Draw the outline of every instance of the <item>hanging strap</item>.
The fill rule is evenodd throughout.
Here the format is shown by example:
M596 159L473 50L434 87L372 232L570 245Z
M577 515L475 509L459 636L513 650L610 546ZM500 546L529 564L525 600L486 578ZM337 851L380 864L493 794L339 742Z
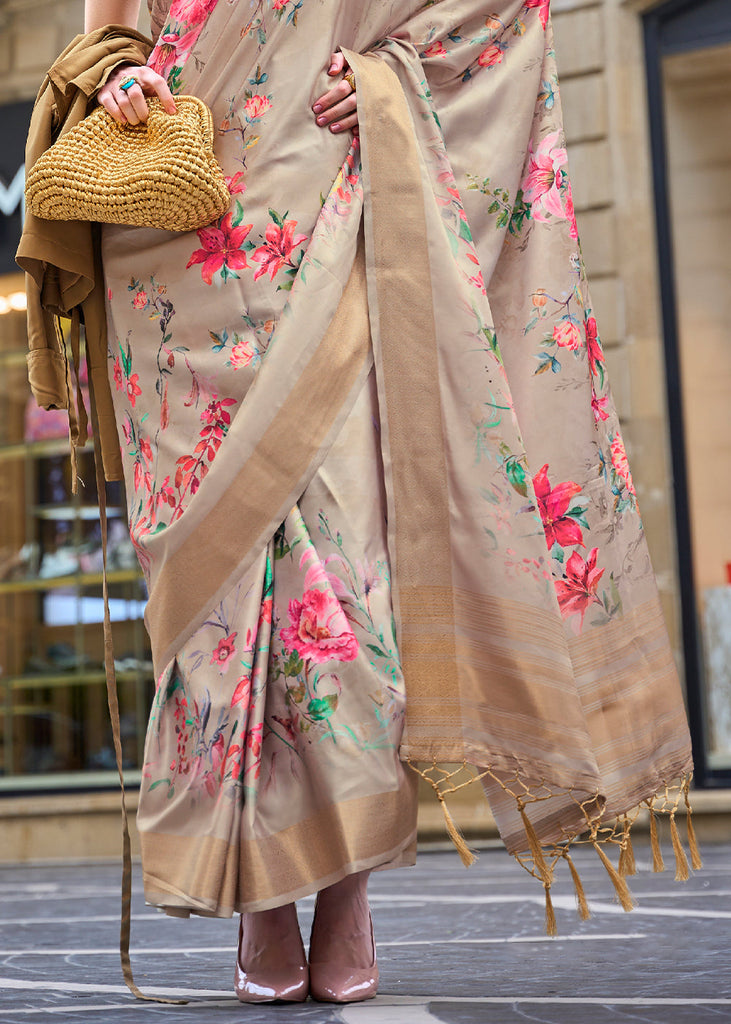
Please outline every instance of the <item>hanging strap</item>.
M123 978L130 991L140 1000L176 1005L185 1005L189 1001L144 995L133 980L130 955L132 875L131 846L123 767L119 706L113 648L113 642L109 604L107 568L107 519L105 478L98 440L99 436L95 402L92 388L90 395L91 415L95 440L94 449L95 470L101 530L103 569L103 591L104 613L103 625L104 643L104 658L108 703L116 761L120 783L123 839L120 938L120 955Z

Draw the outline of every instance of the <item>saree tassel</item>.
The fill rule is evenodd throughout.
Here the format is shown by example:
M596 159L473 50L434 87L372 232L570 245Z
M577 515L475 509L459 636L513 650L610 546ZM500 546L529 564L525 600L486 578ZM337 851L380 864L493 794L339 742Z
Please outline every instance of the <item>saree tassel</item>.
M676 863L676 868L675 881L687 881L690 876L688 861L680 839L675 813L671 813L670 818L671 837Z
M536 869L544 884L550 885L552 878L546 863L541 846L534 828L523 806L519 804L519 810L524 826L534 864Z
M656 815L652 806L650 806L650 829L651 845L653 857L653 871L657 873L665 871L665 867L658 836L657 823Z
M619 874L623 877L636 875L637 871L631 835L631 823L626 816L624 822L624 832L619 861Z
M627 912L633 909L635 904L626 882L615 869L604 850L602 849L601 844L595 841L593 844L613 884L622 908Z
M437 795L443 810L447 831L465 867L469 867L475 862L476 858L469 848L463 835L455 823L449 811L443 794L437 790Z
M690 805L689 790L690 780L685 783L683 790L687 814L686 820L688 842L691 855L691 862L694 870L700 870L703 864L692 819L693 813Z
M546 921L546 934L551 937L556 937L558 933L556 917L551 895L551 884L544 882Z
M564 851L563 858L567 861L571 874L576 894L578 909L581 919L585 921L590 919L591 914L583 885L580 878L578 871L569 853Z

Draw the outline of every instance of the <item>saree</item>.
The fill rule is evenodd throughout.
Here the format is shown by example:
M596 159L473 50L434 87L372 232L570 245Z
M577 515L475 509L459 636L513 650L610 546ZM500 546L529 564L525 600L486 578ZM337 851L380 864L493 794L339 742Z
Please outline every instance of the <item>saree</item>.
M147 616L157 685L147 736L138 816L147 902L179 915L265 910L316 891L355 871L413 863L416 837L416 782L421 774L445 806L446 825L467 863L471 857L444 804L450 792L481 781L508 850L544 885L551 931L550 887L557 863L568 860L582 913L588 912L569 849L580 841L594 845L626 909L632 904L624 876L632 871L630 828L641 804L669 814L680 876L688 870L674 817L692 773L687 723L582 261L567 162L547 0L371 0L362 4L309 0L158 0L151 6L156 40L149 62L177 93L194 93L210 105L232 205L223 218L193 234L107 226L103 241L110 346L109 367L128 495L130 529L149 588ZM316 126L310 105L329 87L324 70L340 47L357 80L360 134L333 134ZM620 850L617 869L604 848Z

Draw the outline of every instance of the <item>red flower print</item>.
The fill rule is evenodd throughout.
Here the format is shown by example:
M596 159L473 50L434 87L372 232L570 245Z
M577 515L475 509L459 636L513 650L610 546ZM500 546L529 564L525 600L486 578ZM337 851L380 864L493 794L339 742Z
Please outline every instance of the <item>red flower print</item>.
M502 62L504 54L504 48L497 43L493 43L488 47L478 56L478 65L483 68L496 66Z
M609 413L607 409L609 402L609 396L605 396L599 397L596 392L592 388L592 398L591 402L592 408L594 414L595 422L606 421L609 417Z
M529 9L539 7L539 12L540 20L543 28L546 29L549 16L550 0L524 0L524 6Z
M253 95L244 103L244 113L246 120L250 123L260 119L272 106L271 100L267 96L259 95Z
M136 403L136 399L141 393L141 388L138 384L139 375L135 373L128 377L126 385L127 394L131 405L134 407Z
M604 355L598 333L597 324L596 320L593 316L587 318L585 323L587 348L590 368L592 373L596 375L604 362Z
M144 290L140 290L135 294L132 305L136 309L142 309L147 305L148 299L146 292Z
M201 414L201 421L206 423L210 426L218 427L229 426L231 422L231 416L226 407L236 404L236 399L215 399L208 403L208 404Z
M333 594L318 590L307 590L302 601L292 600L289 605L289 618L292 625L281 630L281 636L286 648L296 650L301 658L316 664L321 664L331 660L351 661L356 658L359 648L357 639L350 628L343 610Z
M579 235L574 203L573 198L572 186L568 175L564 175L562 183L565 189L564 200L564 210L566 218L569 222L570 226L570 235L572 239L577 240Z
M564 619L576 614L580 615L579 632L583 627L584 616L591 603L600 603L596 593L598 584L605 570L595 568L599 548L593 548L585 561L578 552L573 552L566 564L565 575L567 579L555 581L555 585L559 604Z
M625 447L621 436L618 432L610 441L611 459L613 468L628 490L632 495L636 495Z
M123 388L124 384L123 372L119 356L115 360L113 368L113 372L116 390L120 392Z
M161 34L148 62L149 66L164 78L166 78L175 65L182 62L195 44L200 33L202 25L196 25L182 36L176 31Z
M248 705L251 688L251 680L249 675L243 675L238 681L231 700L231 707L240 704Z
M573 320L570 318L564 318L555 325L553 332L553 338L560 347L565 347L572 351L578 350L582 345L582 337L579 328Z
M229 361L231 366L235 369L249 366L253 360L255 355L255 351L251 339L246 338L237 342L232 348Z
M548 463L539 470L533 480L538 506L545 532L549 551L556 542L561 548L578 544L583 546L583 534L580 526L573 518L566 515L574 498L581 492L581 486L571 481L561 482L552 489L547 475Z
M170 13L179 21L183 21L197 24L203 22L216 6L217 0L174 0Z
M437 57L442 58L446 58L448 55L447 51L441 41L436 41L427 46L420 56L423 58Z
M258 629L261 629L262 625L272 623L273 605L273 600L269 597L261 604L260 614L258 624Z
M561 132L555 131L545 137L534 151L532 140L530 145L528 169L521 186L527 203L531 203L531 214L534 220L547 222L551 215L565 220L566 215L561 189L564 175L562 170L568 159L566 149L558 146Z
M275 223L270 223L265 231L266 242L255 251L252 257L254 261L260 264L254 275L254 280L257 280L268 272L272 281L276 275L288 262L294 249L308 238L303 234L294 235L294 230L297 224L297 220L285 220L281 227Z
M203 264L201 272L204 282L211 286L213 274L224 268L235 276L234 271L248 266L246 254L241 248L253 225L232 226L232 213L228 212L222 219L219 227L209 227L198 230L197 234L203 247L193 252L185 268L189 268L195 264Z
M210 664L219 666L219 668L225 668L229 660L236 653L235 642L237 635L237 631L220 640L216 648L212 653Z
M245 176L243 171L238 171L232 176L226 176L225 180L228 190L231 195L242 193L246 191Z
M246 744L255 759L260 758L262 749L263 731L263 724L261 723L248 732L246 738Z

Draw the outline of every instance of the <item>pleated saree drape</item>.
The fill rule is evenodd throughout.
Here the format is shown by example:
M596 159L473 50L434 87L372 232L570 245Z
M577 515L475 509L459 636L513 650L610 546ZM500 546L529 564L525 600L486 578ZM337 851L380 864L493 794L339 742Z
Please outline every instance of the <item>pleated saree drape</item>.
M227 914L283 904L361 868L409 864L415 852L415 772L418 763L440 795L481 777L507 847L549 888L554 865L579 840L622 850L620 875L605 861L625 904L633 810L646 800L674 813L692 770L687 725L580 254L566 157L547 0L392 2L176 0L152 9L160 33L150 61L178 91L199 94L213 109L217 153L233 193L229 213L193 235L107 227L104 248L111 344L110 369L130 504L130 527L151 589L147 615L158 685L147 740L139 817L147 899L173 913ZM319 130L309 107L325 88L329 54L340 46L354 71L359 95L360 141Z

